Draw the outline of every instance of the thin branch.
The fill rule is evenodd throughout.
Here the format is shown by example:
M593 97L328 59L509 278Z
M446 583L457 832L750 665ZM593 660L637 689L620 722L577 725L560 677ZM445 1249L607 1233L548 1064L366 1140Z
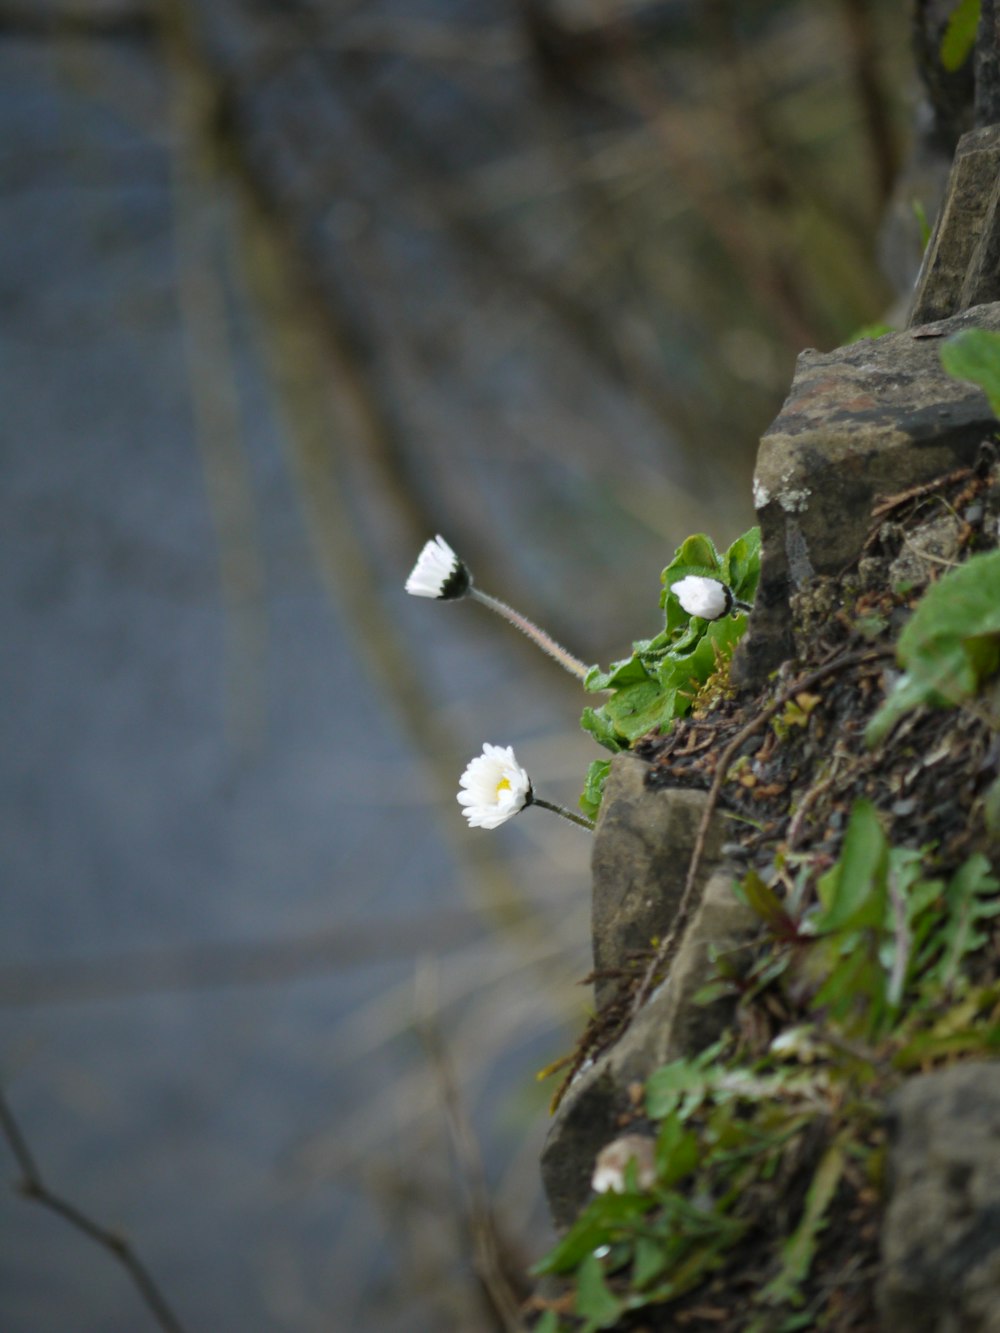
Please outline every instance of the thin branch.
M4 1095L0 1089L0 1127L20 1168L21 1176L15 1187L23 1197L38 1204L61 1217L112 1255L127 1271L147 1307L159 1326L168 1333L184 1333L183 1328L146 1268L123 1236L100 1225L70 1201L52 1191L45 1185L32 1152Z
M734 736L720 756L699 826L682 894L671 930L667 933L647 968L632 1005L631 1017L636 1015L651 993L657 976L673 959L694 905L694 892L702 862L708 833L720 792L736 754L745 742L760 730L796 695L834 674L851 666L875 661L892 651L887 649L867 649L842 655L796 679Z

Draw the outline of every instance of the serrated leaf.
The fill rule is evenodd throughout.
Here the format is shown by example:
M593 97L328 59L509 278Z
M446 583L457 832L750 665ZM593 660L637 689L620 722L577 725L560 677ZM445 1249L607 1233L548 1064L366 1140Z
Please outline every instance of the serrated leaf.
M594 760L590 765L586 776L584 789L579 799L579 807L588 818L595 819L600 809L605 784L610 767L610 760Z
M947 916L943 924L944 952L937 970L941 983L947 988L953 985L963 961L966 957L982 948L988 938L979 927L979 923L1000 913L1000 903L995 894L1000 885L991 873L990 862L980 854L976 854L966 860L953 877L946 891Z
M769 1282L760 1298L774 1304L798 1303L799 1289L809 1270L818 1245L818 1236L826 1222L826 1213L839 1185L845 1166L844 1145L839 1139L832 1143L822 1157L807 1191L803 1215L795 1231L782 1247L782 1266L776 1277Z

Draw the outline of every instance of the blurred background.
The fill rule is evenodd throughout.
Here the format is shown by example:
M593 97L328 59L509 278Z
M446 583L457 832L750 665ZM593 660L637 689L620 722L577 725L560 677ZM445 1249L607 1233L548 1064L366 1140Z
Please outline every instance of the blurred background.
M130 1239L188 1330L475 1332L504 1327L474 1267L475 1239L486 1225L522 1270L550 1241L536 1170L553 1088L534 1073L570 1050L589 1008L589 835L535 809L495 833L467 830L455 801L458 774L485 740L515 745L540 794L573 806L595 747L577 728L584 699L575 682L479 606L408 599L402 585L424 540L441 531L489 590L533 616L584 659L605 664L660 627L659 572L688 532L707 529L724 546L752 522L750 481L757 439L785 396L798 349L834 346L886 312L920 258L919 198L893 193L917 101L904 6L882 0L0 0L2 516L0 1082L48 1186ZM9 1333L136 1333L154 1320L115 1260L53 1214L0 1192L0 1326ZM897 222L891 274L879 259L887 215ZM3 1179L19 1173L4 1144Z

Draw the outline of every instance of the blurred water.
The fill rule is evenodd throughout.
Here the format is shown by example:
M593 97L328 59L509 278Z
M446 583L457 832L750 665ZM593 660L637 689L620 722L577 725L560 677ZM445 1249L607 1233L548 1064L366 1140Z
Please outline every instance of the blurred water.
M125 1230L190 1328L352 1328L378 1277L389 1289L398 1278L361 1177L397 1122L416 1144L410 1109L391 1102L414 1053L378 1050L345 1061L340 1047L346 1018L413 977L413 953L445 947L434 913L462 910L454 857L441 839L424 764L401 733L390 703L376 697L344 623L321 584L247 315L233 306L235 373L242 401L242 447L258 525L253 538L263 578L258 652L246 657L220 593L218 543L194 430L176 275L160 69L147 50L92 47L82 53L87 86L75 82L52 43L5 40L0 49L5 186L0 197L3 434L0 697L3 701L3 1011L0 1017L4 1086L48 1182L105 1223ZM0 1192L0 1322L5 1330L131 1331L151 1324L115 1263L66 1225ZM229 946L223 978L239 974L239 946L290 943L290 971L315 935L402 915L415 923L393 961L366 964L363 949L381 952L377 933L333 955L302 967L306 979L258 986L190 985L190 950ZM347 1179L295 1166L297 1152L340 1121L348 1128L385 1115L385 1132L357 1145ZM503 665L464 645L454 619L433 625L438 649L473 668L479 689L499 680ZM473 909L457 935L468 943L482 935ZM406 569L396 570L398 615L419 622L398 588ZM522 1084L535 1050L504 1071ZM46 993L63 977L56 1003L21 1004ZM514 723L538 734L541 707ZM219 952L193 971L219 977ZM398 1327L420 1328L422 1316L411 1308ZM585 848L570 853L582 882ZM73 1000L103 990L121 998Z
M514 741L546 794L572 803L592 747L576 730L579 694L470 608L416 604L402 595L418 516L454 519L505 594L528 592L586 652L611 657L656 626L657 571L683 533L655 508L687 474L646 409L599 376L548 315L497 278L446 267L447 237L384 204L402 187L388 158L366 149L371 171L314 198L325 253L350 306L363 290L390 414L406 422L408 522L361 457L345 470L368 568L340 569L341 598L321 578L301 476L271 384L259 320L239 274L234 200L208 190L187 199L223 295L222 342L197 341L184 302L170 115L162 55L150 33L71 41L42 32L0 39L0 286L2 745L0 1078L47 1181L103 1223L124 1229L190 1329L475 1329L473 1283L454 1272L446 1226L456 1195L433 1084L412 1031L414 975L428 960L459 1077L499 1196L529 1252L545 1235L537 1204L535 1159L546 1119L530 1073L564 1050L587 997L570 985L587 967L587 838L529 815L486 847L465 830L413 728L412 707L380 686L370 631L380 615L396 634L392 666L402 681L420 677L426 729L474 753L483 739ZM0 1324L6 1333L131 1333L152 1323L114 1261L55 1217L0 1192ZM291 111L305 119L313 91L345 136L354 124L307 60L260 84L256 105L272 168L307 179ZM235 387L238 448L225 456L194 410L196 376ZM514 888L537 915L520 936L493 932L464 838L487 883ZM426 78L415 93L424 123L460 120L466 103L443 79L432 99ZM514 85L476 135L523 134L502 118L519 100ZM741 494L720 507L723 540L749 510ZM355 572L378 592L367 617L349 594ZM413 1293L433 1284L460 1292L422 1304ZM472 161L484 145L472 134L451 144ZM489 86L500 88L511 60L505 55ZM224 27L234 6L205 11ZM238 31L255 44L250 9ZM555 220L540 242L559 245Z

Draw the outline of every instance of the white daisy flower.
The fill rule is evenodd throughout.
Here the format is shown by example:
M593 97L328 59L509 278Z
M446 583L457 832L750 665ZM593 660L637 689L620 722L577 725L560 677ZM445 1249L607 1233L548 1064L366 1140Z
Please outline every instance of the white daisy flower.
M708 620L717 620L728 614L734 607L734 596L726 584L716 579L694 575L689 575L672 585L672 592L677 596L681 606L688 614Z
M502 747L485 743L481 754L470 761L460 779L460 789L457 798L471 827L496 828L521 811L533 798L531 782L526 771L518 764L512 747Z
M425 544L405 585L405 591L412 595L443 600L460 598L469 590L471 580L468 571L463 563L444 539L440 535Z
M657 1180L654 1143L650 1137L633 1133L621 1137L606 1145L597 1155L591 1182L592 1189L598 1193L614 1192L623 1193L626 1189L626 1170L630 1162L634 1162L637 1187L641 1190L649 1189Z

